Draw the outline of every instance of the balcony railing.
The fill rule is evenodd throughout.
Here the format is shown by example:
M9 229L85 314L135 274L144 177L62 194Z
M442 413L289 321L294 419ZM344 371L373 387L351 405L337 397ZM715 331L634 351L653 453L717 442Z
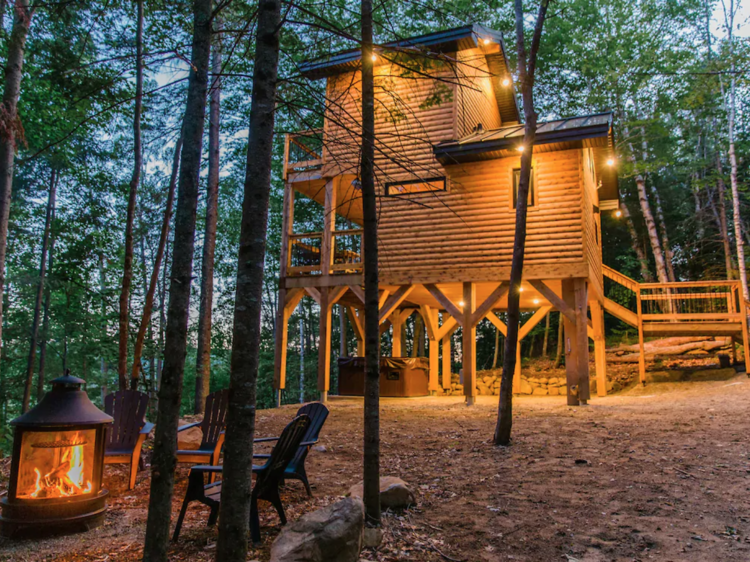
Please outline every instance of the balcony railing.
M362 229L351 229L332 232L326 241L322 232L289 235L287 275L293 276L330 275L334 274L357 273L363 271L363 262ZM323 263L327 254L330 258L326 268Z
M284 179L286 180L290 172L301 172L321 168L324 163L323 136L323 128L287 134L285 138L284 167Z

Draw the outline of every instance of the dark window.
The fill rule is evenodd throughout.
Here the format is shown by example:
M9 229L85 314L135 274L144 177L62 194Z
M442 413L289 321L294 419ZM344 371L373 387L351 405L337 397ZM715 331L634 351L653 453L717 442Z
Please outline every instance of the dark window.
M418 179L401 182L389 182L385 184L386 196L395 196L406 195L439 191L446 191L446 177L436 177L434 178Z
M533 167L530 176L530 182L528 198L528 207L534 207L537 203L535 184L535 175ZM520 178L520 169L513 169L512 208L516 209L518 189Z

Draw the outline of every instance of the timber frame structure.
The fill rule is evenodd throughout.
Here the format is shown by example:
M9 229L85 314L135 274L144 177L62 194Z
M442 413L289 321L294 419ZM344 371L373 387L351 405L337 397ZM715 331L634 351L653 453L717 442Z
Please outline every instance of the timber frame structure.
M375 68L376 108L376 180L379 193L379 262L381 331L392 329L392 356L402 355L401 326L412 313L422 315L428 339L429 391L451 387L451 336L460 327L465 397L470 406L476 398L476 326L486 318L504 335L507 328L496 313L506 310L508 291L521 291L521 309L533 313L518 332L521 340L553 309L563 317L568 405L585 404L589 397L589 339L593 339L598 395L606 395L604 311L637 328L641 347L640 380L645 383L644 337L664 335L713 335L729 337L748 349L747 310L738 281L641 284L603 265L600 212L619 209L612 115L605 113L539 123L535 140L523 284L519 287L508 286L515 219L515 184L524 134L501 34L476 24L380 45ZM304 295L312 296L320 306L318 388L324 402L330 389L332 306L342 304L357 338L358 355L364 355L361 228L336 229L337 216L361 226L362 213L358 179L360 52L354 49L301 67L305 77L326 80L324 128L287 135L285 148L283 225L274 384L279 393L286 387L287 321ZM323 205L323 232L294 233L294 203L297 192ZM513 388L520 384L521 360L517 360Z

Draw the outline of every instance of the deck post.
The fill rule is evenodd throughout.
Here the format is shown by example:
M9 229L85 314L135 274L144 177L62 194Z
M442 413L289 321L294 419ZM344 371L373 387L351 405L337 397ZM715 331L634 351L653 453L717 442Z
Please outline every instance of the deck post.
M471 406L475 403L476 395L476 325L472 323L472 316L476 308L476 285L472 282L463 282L463 301L462 354L464 393L466 397L466 405Z
M331 274L331 268L335 251L333 239L333 233L335 230L336 204L336 189L339 177L327 180L325 187L324 212L324 227L321 242L321 273L324 277Z
M331 345L331 313L332 309L328 287L322 287L320 290L320 311L319 334L318 365L318 389L320 393L320 401L326 404L328 397L328 393L330 389L330 367Z
M750 339L748 333L748 312L742 289L738 282L736 288L739 304L739 308L741 315L741 319L743 343L743 356L745 364L745 370L747 373L748 365L748 358L750 355Z
M393 311L390 317L392 328L392 344L391 357L402 357L402 348L403 344L402 337L402 329L403 323L401 320L401 311L397 309Z
M294 189L290 183L285 182L283 195L282 218L282 239L280 257L279 290L276 323L274 367L274 384L276 404L278 407L281 402L281 392L285 387L288 335L288 320L293 310L289 311L286 304L287 292L285 285L286 277L290 256L289 240L293 229L294 203ZM288 137L285 141L288 149ZM300 296L296 301L295 306L301 298ZM286 169L284 173L286 180Z
M575 309L576 321L577 342L578 346L577 361L579 392L579 400L582 405L586 405L590 397L589 360L588 325L588 289L586 280L582 278L576 278L574 282Z
M642 310L641 291L640 285L638 285L636 289L637 305L637 324L639 343L639 380L645 387L646 381L645 350L643 328Z
M573 406L579 405L580 390L579 385L578 356L579 349L578 342L578 333L574 324L567 315L562 315L564 330L564 346L566 370L567 394L567 404ZM569 308L575 309L575 287L573 279L562 279L562 299Z
M442 342L442 373L441 380L443 389L447 390L451 388L452 351L451 346L452 332L443 337Z
M603 308L600 302L596 300L591 300L590 305L594 335L595 362L597 386L597 395L601 397L606 396L607 392L606 383L606 345L604 327L604 323Z
M436 395L439 388L439 347L440 343L436 336L435 331L438 325L438 310L424 307L422 314L428 316L424 319L427 330L428 340L429 372L428 381L428 389L431 395Z

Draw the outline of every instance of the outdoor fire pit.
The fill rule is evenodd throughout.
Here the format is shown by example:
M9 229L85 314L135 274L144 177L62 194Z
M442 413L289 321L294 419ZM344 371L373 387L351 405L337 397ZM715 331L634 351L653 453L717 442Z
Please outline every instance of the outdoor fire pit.
M99 410L81 388L83 380L67 374L52 381L52 388L37 406L11 422L14 427L14 441L8 495L1 500L0 530L4 536L13 536L31 528L37 532L76 532L90 529L100 524L106 507L105 501L108 491L102 488L102 477L105 431L112 418Z

